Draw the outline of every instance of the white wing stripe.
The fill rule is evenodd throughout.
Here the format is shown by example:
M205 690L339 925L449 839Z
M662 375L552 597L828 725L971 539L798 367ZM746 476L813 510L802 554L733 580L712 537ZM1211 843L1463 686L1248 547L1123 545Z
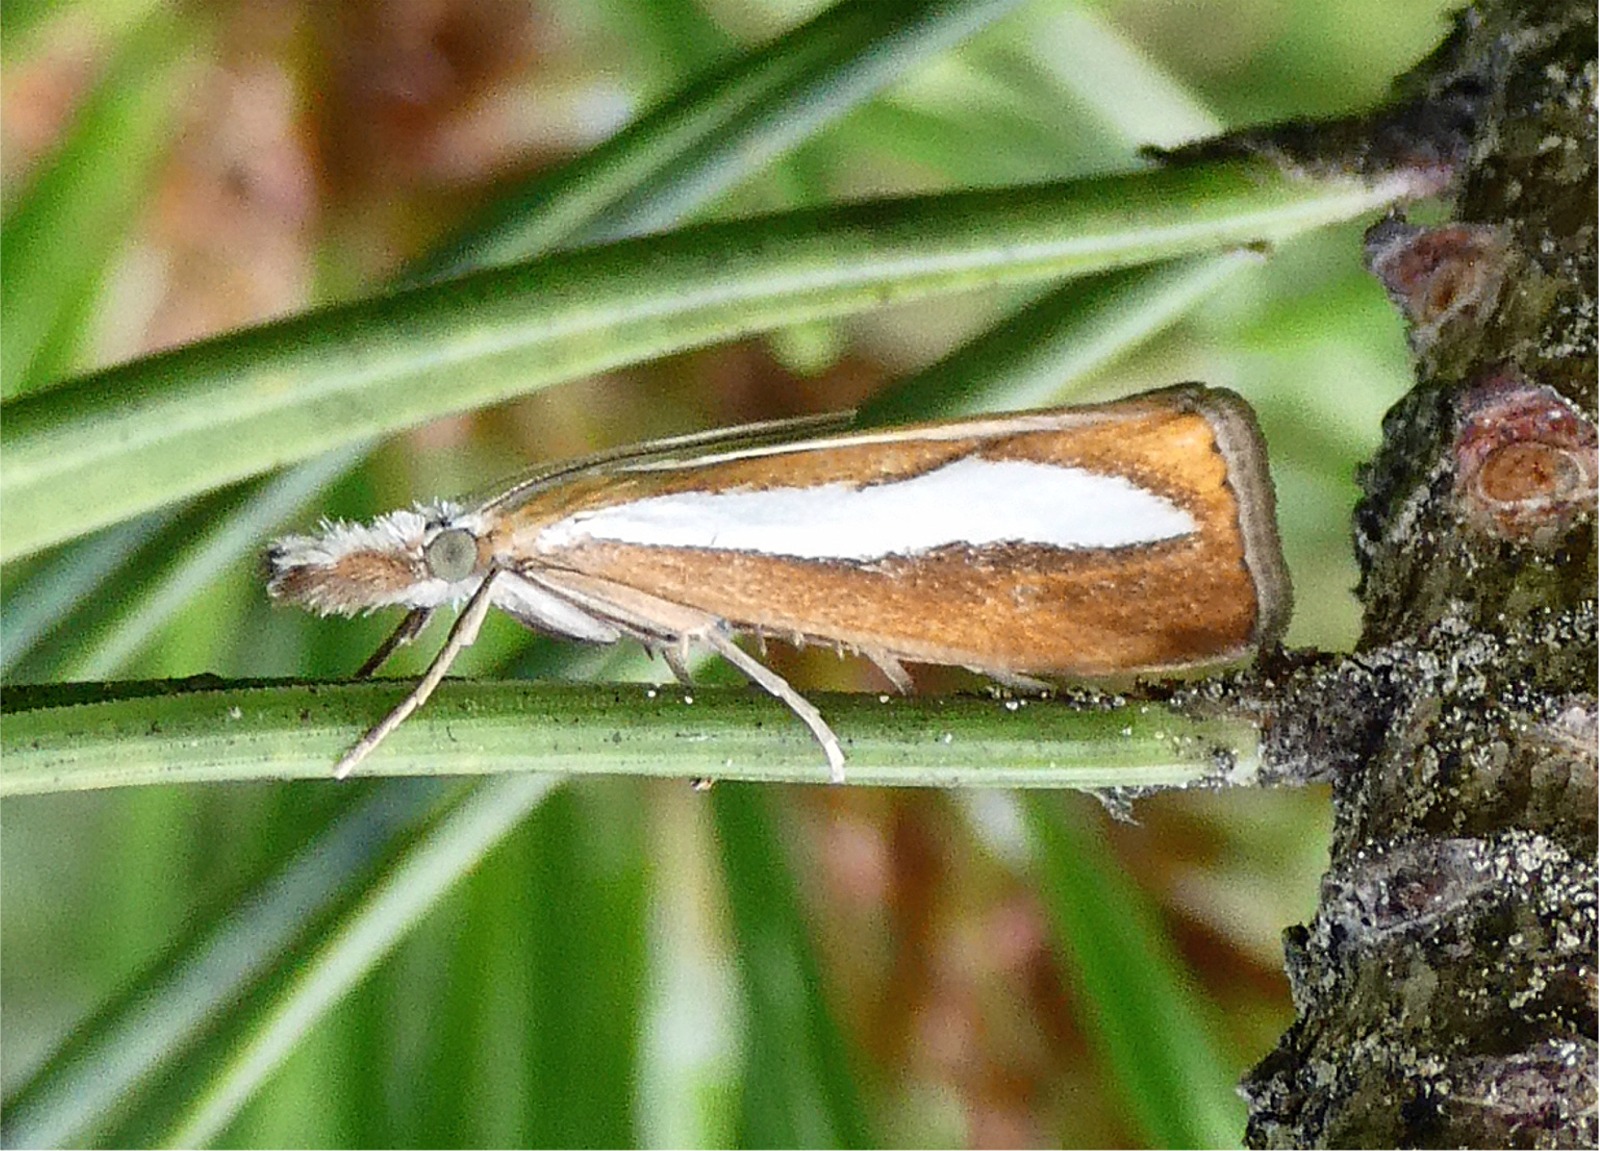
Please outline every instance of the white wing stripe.
M915 554L953 545L978 547L1006 543L1073 549L1102 549L1145 545L1195 532L1194 517L1168 499L1117 476L1035 462L968 457L903 481L864 486L836 482L808 487L689 492L655 496L585 512L557 522L540 533L535 547L552 552L591 539L650 547L707 549L814 560L871 560Z

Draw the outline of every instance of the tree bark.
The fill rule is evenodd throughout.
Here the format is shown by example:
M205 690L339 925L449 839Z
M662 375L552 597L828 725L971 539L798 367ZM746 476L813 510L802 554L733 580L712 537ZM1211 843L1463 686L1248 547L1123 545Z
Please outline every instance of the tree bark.
M1463 13L1451 38L1403 83L1404 102L1366 121L1357 147L1348 121L1319 136L1352 165L1408 163L1449 180L1451 221L1420 229L1395 216L1368 233L1367 261L1409 320L1418 384L1386 417L1382 447L1361 476L1365 495L1355 517L1365 623L1357 652L1342 659L1284 657L1256 674L1277 765L1287 776L1332 778L1336 818L1331 864L1313 922L1287 932L1286 949L1297 1019L1278 1047L1247 1077L1250 1146L1594 1146L1596 1142L1596 234L1595 10L1590 0L1489 0ZM1250 141L1304 163L1317 126L1297 125Z

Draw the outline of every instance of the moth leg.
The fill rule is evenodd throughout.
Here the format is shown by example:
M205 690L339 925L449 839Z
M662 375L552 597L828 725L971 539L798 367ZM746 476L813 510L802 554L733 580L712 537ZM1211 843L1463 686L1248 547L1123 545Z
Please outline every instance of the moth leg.
M845 783L844 756L839 739L815 707L795 690L787 681L739 648L722 629L713 628L693 637L704 642L753 681L789 707L811 731L822 747L828 763L830 783Z
M914 685L911 677L897 658L882 649L870 648L862 648L859 653L870 661L891 683L900 694L910 694Z
M474 642L492 604L492 594L500 568L491 572L474 593L453 625L445 643L413 690L381 721L364 735L335 765L334 778L343 780L391 733L429 698L461 651Z
M702 642L723 656L750 679L783 702L807 725L822 747L828 762L830 782L844 782L844 755L838 738L816 709L777 674L733 644L725 624L699 610L685 607L602 579L581 577L575 573L545 573L537 580L545 589L646 643L662 641L661 655L683 683L691 683L686 662L689 644ZM535 578L529 572L523 578Z
M683 686L692 686L692 674L687 662L687 653L682 642L672 642L662 646L659 651L677 681Z
M682 636L677 639L663 644L649 646L652 653L660 654L669 667L678 683L684 686L692 686L692 676L687 660L687 644ZM690 781L691 790L698 792L709 791L716 781L712 777L693 777Z
M1044 680L1018 673L973 668L969 669L1005 687L1015 690L1045 693L1053 691L1056 685Z
M428 623L435 609L426 607L411 609L396 629L363 664L354 674L354 678L363 679L371 677L397 649L412 642Z

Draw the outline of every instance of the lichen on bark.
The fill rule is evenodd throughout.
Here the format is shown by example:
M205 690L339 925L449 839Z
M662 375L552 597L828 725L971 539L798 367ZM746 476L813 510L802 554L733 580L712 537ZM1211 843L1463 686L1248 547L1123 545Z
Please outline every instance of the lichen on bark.
M1449 222L1419 229L1396 217L1369 233L1368 262L1410 322L1418 381L1386 418L1382 447L1364 471L1355 531L1365 620L1357 650L1346 658L1266 661L1255 682L1276 767L1288 777L1333 779L1336 823L1330 867L1312 923L1289 931L1286 950L1297 1018L1278 1048L1246 1078L1251 1146L1593 1146L1596 1142L1596 252L1595 9L1590 3L1487 1L1463 12L1449 40L1401 84L1402 101L1380 115L1327 127L1298 124L1275 142L1292 162L1315 152L1320 162L1427 162L1448 170ZM1248 140L1251 151L1272 151L1271 129Z

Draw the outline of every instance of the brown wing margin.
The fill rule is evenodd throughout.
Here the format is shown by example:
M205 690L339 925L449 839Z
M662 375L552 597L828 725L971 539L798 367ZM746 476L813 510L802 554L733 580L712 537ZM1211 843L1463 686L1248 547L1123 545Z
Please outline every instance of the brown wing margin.
M1182 385L1192 391L1195 408L1205 416L1213 428L1227 467L1228 482L1235 490L1246 563L1258 593L1258 610L1254 638L1263 647L1279 640L1287 626L1293 610L1292 584L1283 555L1277 523L1275 491L1269 469L1266 446L1252 407L1240 396L1229 389Z

